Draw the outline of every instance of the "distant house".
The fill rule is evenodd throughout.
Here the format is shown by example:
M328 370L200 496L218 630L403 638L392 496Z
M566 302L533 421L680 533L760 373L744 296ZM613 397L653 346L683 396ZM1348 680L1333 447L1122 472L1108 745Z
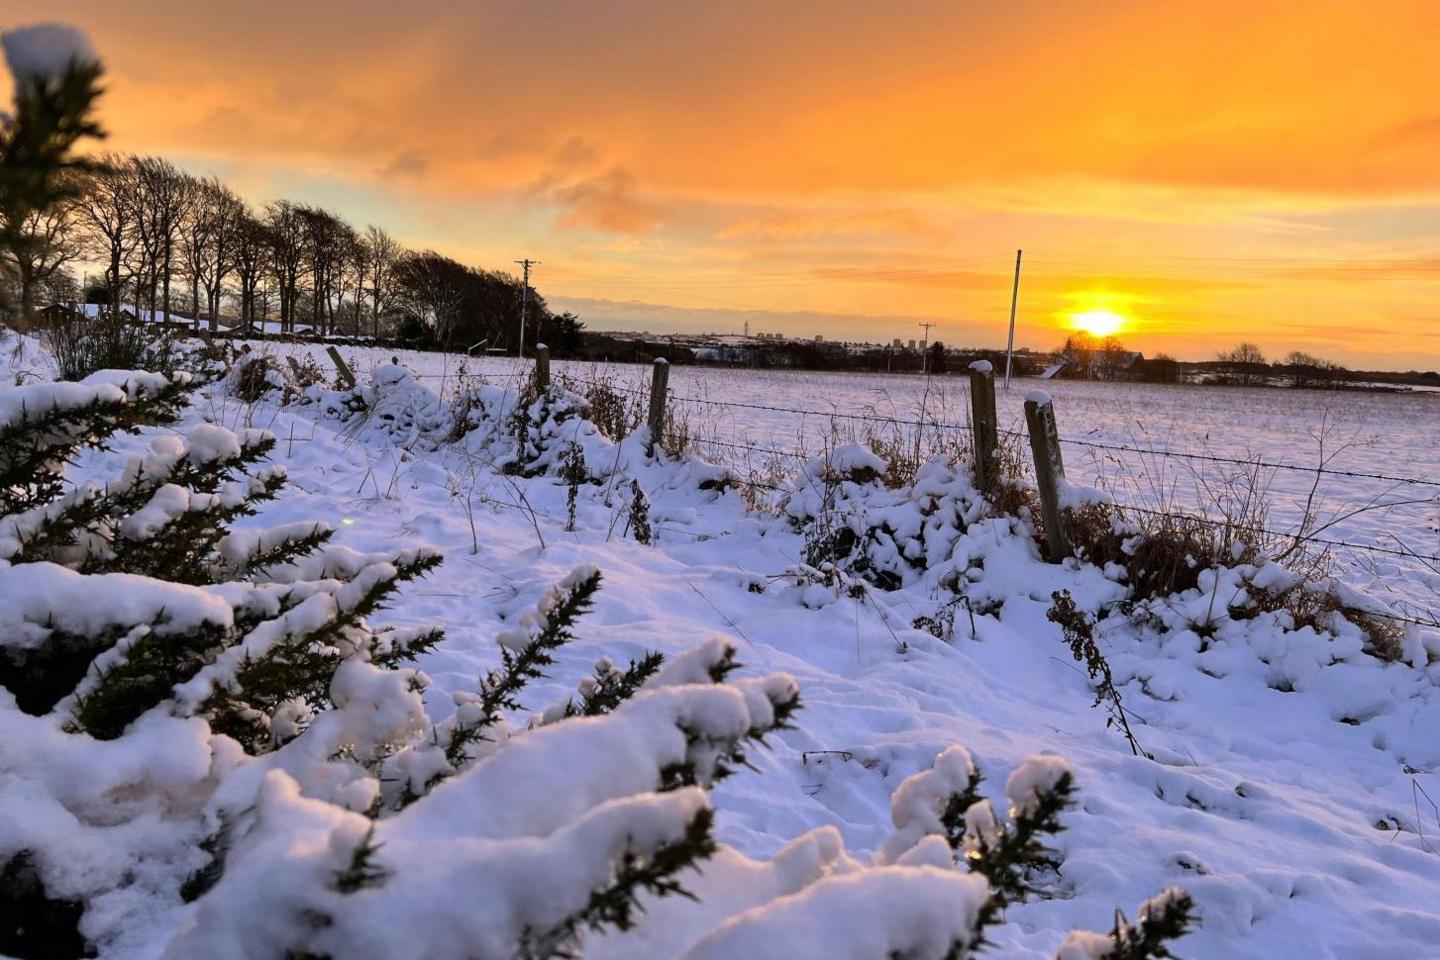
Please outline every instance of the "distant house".
M1048 380L1055 379L1066 367L1067 361L1062 360L1049 366L1038 375L1040 379Z

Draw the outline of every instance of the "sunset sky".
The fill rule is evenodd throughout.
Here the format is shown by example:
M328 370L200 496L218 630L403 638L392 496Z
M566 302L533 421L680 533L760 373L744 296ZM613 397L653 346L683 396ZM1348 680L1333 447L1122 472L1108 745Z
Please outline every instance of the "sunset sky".
M874 340L920 337L919 321L938 322L930 336L955 345L1003 346L1015 249L1025 247L1018 343L1052 348L1075 313L1110 310L1128 319L1120 334L1131 347L1200 359L1243 338L1276 355L1297 348L1360 367L1437 369L1440 355L1440 2L856 2L327 2L160 2L7 0L5 24L61 19L86 29L109 69L103 112L114 149L161 154L194 171L218 173L256 203L283 196L330 206L356 223L388 226L402 241L495 269L525 255L542 260L535 281L555 306L576 310L591 328L754 331Z

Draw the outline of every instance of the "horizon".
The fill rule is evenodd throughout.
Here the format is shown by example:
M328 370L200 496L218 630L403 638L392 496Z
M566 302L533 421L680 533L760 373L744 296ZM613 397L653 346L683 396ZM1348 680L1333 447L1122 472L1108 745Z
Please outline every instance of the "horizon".
M1129 349L1195 358L1253 340L1273 359L1297 349L1358 369L1407 371L1440 368L1435 282L1440 278L1440 56L1430 44L1440 7L1400 0L1360 11L1347 6L1120 4L1052 8L1044 31L1030 30L1034 4L916 4L901 17L892 7L726 4L722 13L630 3L591 8L511 3L430 12L375 3L282 5L166 4L144 19L93 0L54 6L21 0L10 19L15 24L62 17L87 31L106 63L105 149L163 156L192 172L219 175L255 204L283 197L326 206L359 225L378 223L406 244L495 270L525 256L540 260L534 285L556 309L575 311L591 330L627 325L686 333L751 325L787 335L859 340L920 339L919 323L936 322L929 339L958 344L1005 342L1015 251L1024 248L1015 345L1049 351L1087 317L1108 316Z

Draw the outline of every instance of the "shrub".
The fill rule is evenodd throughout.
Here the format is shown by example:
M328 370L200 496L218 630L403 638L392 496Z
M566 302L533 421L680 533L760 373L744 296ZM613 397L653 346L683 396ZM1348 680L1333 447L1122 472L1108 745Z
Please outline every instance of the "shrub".
M107 313L94 318L77 315L61 315L50 321L45 328L45 339L62 380L79 381L100 370L148 370L163 373L173 372L177 367L176 351L170 335L166 332Z

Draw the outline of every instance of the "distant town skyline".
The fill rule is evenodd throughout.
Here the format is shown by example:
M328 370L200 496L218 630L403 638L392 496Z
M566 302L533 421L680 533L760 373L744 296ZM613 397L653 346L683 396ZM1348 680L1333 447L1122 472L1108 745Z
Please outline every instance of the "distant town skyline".
M384 224L405 242L496 270L533 256L537 289L599 328L642 309L675 326L741 327L747 316L772 329L862 339L896 326L934 320L931 340L1003 344L1015 249L1025 248L1017 343L1048 350L1087 315L1114 313L1129 346L1199 359L1248 339L1273 356L1300 349L1358 368L1434 369L1440 360L1440 70L1440 6L1415 0L1338 3L867 3L583 4L396 5L377 1L237 4L167 0L140 19L119 3L16 0L6 10L12 24L63 17L86 30L108 65L105 117L114 150L161 154L193 171L218 173L254 203L284 196L328 206L355 222Z

